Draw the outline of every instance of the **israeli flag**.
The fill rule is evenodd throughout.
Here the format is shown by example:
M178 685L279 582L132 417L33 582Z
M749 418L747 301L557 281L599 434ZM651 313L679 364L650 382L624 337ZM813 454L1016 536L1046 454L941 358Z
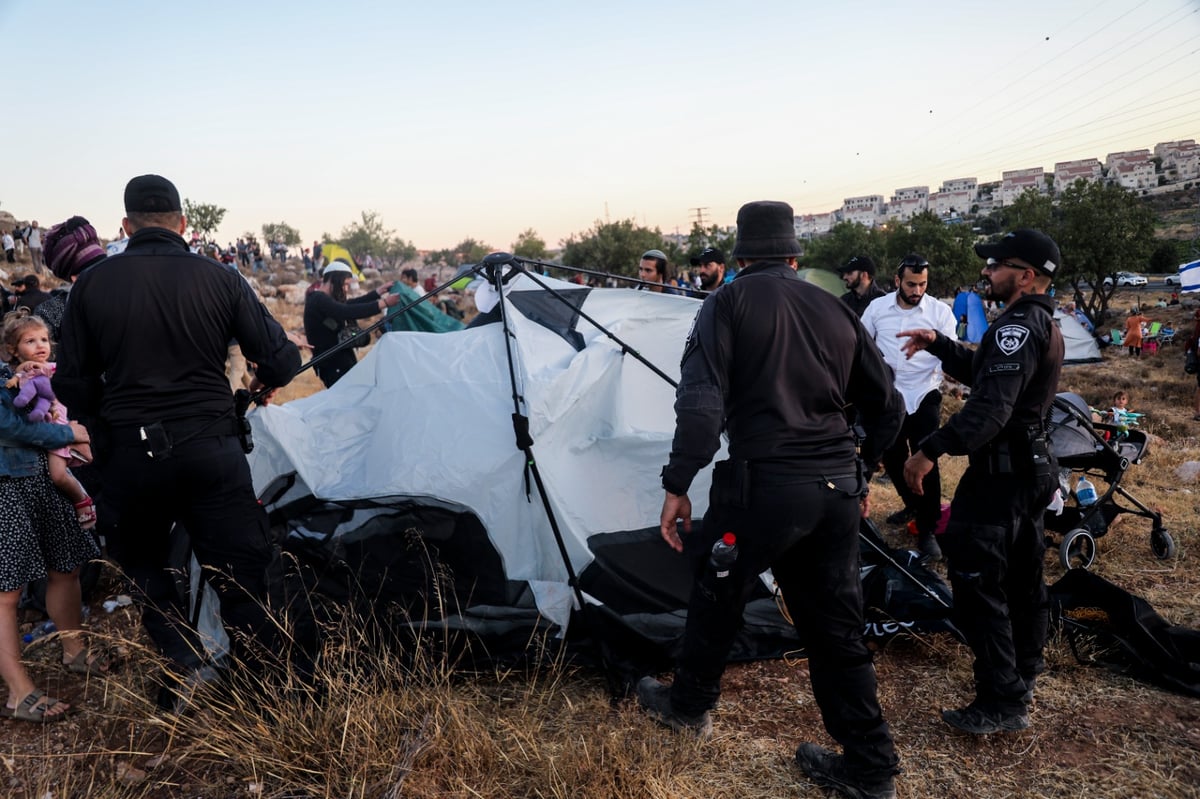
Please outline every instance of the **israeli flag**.
M1181 291L1186 292L1200 291L1200 260L1196 260L1181 265L1177 268L1181 279Z

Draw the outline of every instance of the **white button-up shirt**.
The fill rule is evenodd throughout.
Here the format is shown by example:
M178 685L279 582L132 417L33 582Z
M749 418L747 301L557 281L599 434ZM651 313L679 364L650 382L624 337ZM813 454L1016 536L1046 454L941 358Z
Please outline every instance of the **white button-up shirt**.
M898 292L894 291L871 302L863 314L861 322L878 346L885 360L895 372L895 386L904 399L907 414L915 413L925 395L941 386L942 373L940 360L922 349L907 360L900 348L907 341L895 336L901 330L932 329L956 340L956 321L952 310L947 304L928 295L923 296L918 305L908 309L902 308L897 301Z

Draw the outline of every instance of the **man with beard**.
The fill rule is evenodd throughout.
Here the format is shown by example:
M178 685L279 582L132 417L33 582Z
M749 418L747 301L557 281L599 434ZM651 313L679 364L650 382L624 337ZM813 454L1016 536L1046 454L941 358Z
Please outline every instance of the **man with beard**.
M724 253L720 250L712 247L707 247L697 256L690 259L690 264L695 268L700 280L700 288L704 291L710 293L719 288L725 281L726 266ZM702 294L695 294L700 297L707 296Z
M895 386L904 398L906 413L904 424L894 444L884 453L883 466L904 503L904 508L887 519L892 523L901 523L914 516L918 533L918 549L925 560L939 560L943 557L934 534L941 510L940 474L936 464L923 481L924 492L919 496L908 490L903 473L904 462L924 438L936 430L940 422L942 372L940 362L929 353L918 353L910 359L904 357L896 334L900 331L919 327L933 329L949 337L956 337L956 324L953 312L946 304L926 294L930 264L919 254L909 254L901 260L895 276L896 291L873 301L862 315L863 326L876 343L895 376Z
M921 496L925 479L941 454L969 455L969 463L952 500L950 521L943 539L954 596L954 617L974 653L975 699L964 708L942 711L943 720L955 728L978 735L1027 729L1036 676L1044 669L1043 651L1048 626L1048 599L1043 577L1043 513L1058 484L1057 466L1049 450L1044 426L1055 395L1064 352L1063 336L1053 319L1054 305L1047 292L1062 259L1055 241L1039 231L1019 228L995 243L974 245L976 253L987 260L982 273L991 299L1004 303L1005 310L987 330L976 352L935 329L905 330L897 335L908 338L902 349L909 358L924 349L940 359L946 373L973 388L962 409L926 439L903 466L908 489Z
M861 318L866 309L874 300L884 296L886 292L875 283L876 266L872 259L866 256L854 256L837 270L848 291L840 298Z

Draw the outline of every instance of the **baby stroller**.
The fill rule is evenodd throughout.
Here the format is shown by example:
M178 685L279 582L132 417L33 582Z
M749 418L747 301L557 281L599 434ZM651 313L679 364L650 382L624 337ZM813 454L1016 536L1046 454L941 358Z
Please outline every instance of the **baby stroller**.
M1149 508L1134 497L1120 485L1126 470L1147 454L1148 440L1144 432L1118 425L1093 422L1088 404L1076 393L1060 393L1055 398L1051 412L1048 434L1052 449L1062 470L1061 480L1064 500L1072 498L1059 516L1048 510L1043 518L1046 530L1064 534L1058 548L1063 568L1087 568L1096 557L1096 538L1103 536L1114 519L1121 513L1130 513L1152 520L1150 548L1159 559L1166 559L1175 555L1175 542L1163 526L1161 514ZM1108 484L1107 490L1097 494L1093 502L1083 505L1070 489L1080 475L1100 477ZM1053 538L1047 534L1047 545L1054 545ZM1123 506L1118 500L1123 500L1135 507Z

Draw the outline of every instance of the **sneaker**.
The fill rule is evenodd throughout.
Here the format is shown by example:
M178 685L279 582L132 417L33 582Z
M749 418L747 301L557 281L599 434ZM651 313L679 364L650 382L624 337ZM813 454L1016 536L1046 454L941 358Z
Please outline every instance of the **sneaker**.
M936 562L943 560L943 554L933 532L921 532L918 537L918 551L920 552L922 562Z
M671 706L670 687L651 677L644 677L637 683L636 692L639 705L649 717L677 732L692 734L700 738L709 738L712 733L712 723L710 713L705 711L695 716L684 715L675 711Z
M903 525L914 518L915 514L907 508L903 508L886 517L886 522L891 525Z
M896 795L894 777L890 776L869 780L854 774L847 768L844 757L814 743L803 743L796 751L795 760L803 772L814 782L821 787L830 788L851 799L895 799Z
M973 703L964 708L955 710L942 710L942 719L951 726L963 731L978 735L984 735L1000 732L1014 732L1030 728L1029 716L1025 714L1015 714L1007 715L995 712L988 712Z

